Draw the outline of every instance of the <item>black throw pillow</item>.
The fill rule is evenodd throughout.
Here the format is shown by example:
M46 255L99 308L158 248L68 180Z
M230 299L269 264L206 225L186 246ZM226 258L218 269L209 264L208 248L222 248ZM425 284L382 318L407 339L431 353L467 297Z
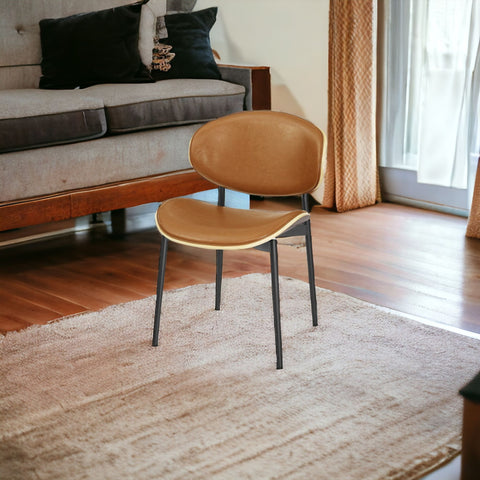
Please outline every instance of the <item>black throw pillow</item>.
M154 41L153 60L151 74L155 80L178 78L197 78L220 79L221 75L214 58L210 42L209 33L216 20L217 6L189 13L172 14L157 18L156 30L157 34Z
M40 27L42 54L40 88L53 89L70 89L78 87L82 88L101 83L140 83L153 81L148 70L142 63L138 49L139 21L144 2L56 19L44 19L40 21Z

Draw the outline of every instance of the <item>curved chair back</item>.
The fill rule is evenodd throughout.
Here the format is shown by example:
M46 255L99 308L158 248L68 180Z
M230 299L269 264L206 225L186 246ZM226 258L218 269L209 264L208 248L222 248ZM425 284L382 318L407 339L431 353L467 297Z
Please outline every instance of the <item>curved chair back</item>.
M212 121L202 126L192 137L189 150L190 161L194 169L205 178L215 184L230 189L254 195L269 196L282 196L299 195L313 191L319 184L325 148L325 134L310 122L294 115L279 112L265 111L246 111L229 115Z

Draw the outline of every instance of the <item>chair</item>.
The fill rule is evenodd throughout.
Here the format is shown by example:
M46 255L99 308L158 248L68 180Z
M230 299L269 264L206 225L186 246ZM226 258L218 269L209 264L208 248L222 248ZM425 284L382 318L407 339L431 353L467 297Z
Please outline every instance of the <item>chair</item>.
M308 196L319 184L325 151L325 134L311 123L294 115L269 111L244 111L216 119L200 127L191 139L189 150L190 163L197 172L218 187L218 205L187 198L172 198L161 204L156 212L156 223L161 236L161 244L152 346L158 346L160 318L168 243L172 241L181 244L206 249L216 250L216 288L215 309L220 310L223 257L223 251L254 248L270 252L273 310L277 369L283 368L278 269L277 238L290 236L305 235L313 326L317 326L317 308ZM225 207L225 188L263 197L276 196L302 196L302 209L290 211L244 210Z

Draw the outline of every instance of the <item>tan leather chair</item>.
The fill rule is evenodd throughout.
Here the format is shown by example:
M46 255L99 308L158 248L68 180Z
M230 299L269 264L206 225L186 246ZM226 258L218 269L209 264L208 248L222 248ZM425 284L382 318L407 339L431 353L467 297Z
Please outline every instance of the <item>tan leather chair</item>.
M192 137L189 150L190 161L194 169L207 179L219 187L218 206L189 198L176 198L168 200L161 204L156 214L156 223L162 239L159 266L153 337L153 346L158 346L161 307L168 241L200 248L216 250L216 291L215 310L220 308L223 250L235 250L256 247L270 252L277 369L283 368L279 296L277 238L289 236L305 235L313 325L317 326L317 310L310 221L308 210L308 194L319 185L325 151L325 134L311 123L299 117L283 113L268 111L245 111L220 118L203 125ZM302 196L302 209L290 211L244 210L225 207L225 188L259 196Z

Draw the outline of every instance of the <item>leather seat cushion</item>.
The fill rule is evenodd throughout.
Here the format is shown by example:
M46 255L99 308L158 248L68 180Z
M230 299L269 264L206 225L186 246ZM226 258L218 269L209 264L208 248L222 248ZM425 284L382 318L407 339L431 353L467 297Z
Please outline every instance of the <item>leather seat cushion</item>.
M280 211L258 210L244 210L235 208L221 207L190 198L174 198L163 202L157 210L156 219L157 227L163 235L177 243L206 249L233 250L251 248L265 243L281 234L298 223L302 223L309 218L309 214L303 210Z

